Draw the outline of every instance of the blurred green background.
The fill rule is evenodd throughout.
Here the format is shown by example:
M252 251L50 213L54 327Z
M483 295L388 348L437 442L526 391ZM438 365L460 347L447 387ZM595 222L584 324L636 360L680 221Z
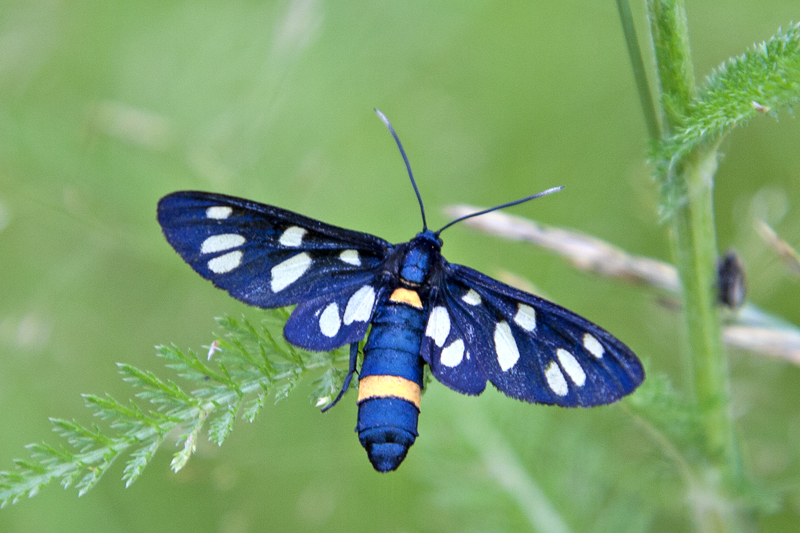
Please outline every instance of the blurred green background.
M199 189L243 196L400 243L421 228L416 202L395 144L371 109L378 106L393 122L411 159L432 227L444 225L443 205L460 202L491 206L560 184L565 191L512 210L545 223L579 229L636 253L670 259L665 228L657 223L655 190L646 165L646 133L614 2L484 2L157 1L1 0L0 10L0 469L9 469L30 441L58 442L46 417L89 419L80 392L130 397L113 364L119 360L172 377L153 356L153 345L173 342L198 349L211 341L215 315L260 316L196 276L167 245L155 220L156 203L166 192ZM523 405L491 390L479 398L466 398L433 383L423 401L419 440L398 472L382 476L373 471L353 431L356 410L354 394L322 416L302 390L263 411L255 425L240 424L222 448L201 441L196 457L177 476L168 470L172 449L163 449L138 482L125 490L120 464L85 498L51 485L35 498L0 511L0 531L133 531L511 531L531 529L526 514L537 489L574 531L683 531L692 523L677 470L629 414L618 406L576 411ZM779 121L763 116L725 140L716 197L720 247L736 246L748 267L752 301L798 324L800 291L753 231L753 219L765 219L796 246L800 243L800 124L784 112ZM610 329L641 355L651 373L665 373L681 387L681 320L649 291L582 274L548 253L486 237L461 226L445 233L447 258L494 274L504 268L532 280L549 297ZM800 369L753 353L732 355L734 403L747 466L766 487L785 489L777 511L758 520L763 531L793 531L800 517ZM687 6L698 77L798 17L797 0L735 3L714 0ZM513 453L528 484L514 489L485 452ZM641 41L646 42L643 6L633 5Z

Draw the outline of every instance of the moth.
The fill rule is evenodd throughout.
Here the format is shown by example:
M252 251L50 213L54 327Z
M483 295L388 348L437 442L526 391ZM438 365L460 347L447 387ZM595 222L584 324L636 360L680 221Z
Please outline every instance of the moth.
M337 227L284 209L226 195L192 191L175 192L159 200L157 217L167 241L196 272L243 303L267 309L296 305L283 330L287 341L306 350L327 351L350 345L349 371L334 405L348 389L357 367L359 342L367 335L358 382L358 436L375 470L385 472L396 470L416 439L424 365L428 365L434 378L457 393L481 395L488 381L507 396L528 402L569 407L589 407L612 403L633 391L645 379L641 362L625 344L589 320L544 299L509 286L468 267L448 262L442 254L441 232L460 220L520 203L556 191L559 187L452 221L437 231L428 230L421 198L402 144L386 116L376 111L397 142L422 212L423 230L408 242L393 244L374 235Z

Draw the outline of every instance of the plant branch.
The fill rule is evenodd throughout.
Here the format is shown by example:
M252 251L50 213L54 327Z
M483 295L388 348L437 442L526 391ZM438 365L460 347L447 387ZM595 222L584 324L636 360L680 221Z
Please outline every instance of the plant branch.
M648 0L647 4L661 92L661 103L665 116L664 129L669 132L683 123L688 107L696 92L696 86L688 35L688 24L683 0Z
M287 317L286 310L267 311L267 315L277 318L271 323L267 318L260 328L246 320L219 319L222 332L215 345L217 370L202 362L192 351L184 352L175 347L158 347L158 353L179 376L203 386L190 392L184 391L177 383L125 364L118 365L124 380L139 390L136 397L147 402L152 408L146 412L132 400L126 406L109 396L84 395L87 406L109 427L85 426L73 421L52 419L55 431L70 445L57 448L47 444L30 444L31 460L17 461L15 470L0 473L0 507L16 502L23 496L32 497L53 480L59 480L65 488L75 485L81 496L92 488L121 455L131 452L122 475L127 487L136 480L171 430L181 430L177 441L181 448L173 457L171 468L177 473L193 455L204 426L208 425L208 439L220 445L230 433L238 413L247 421L252 421L263 406L267 393L274 393L276 401L309 372L326 371L317 381L312 401L329 398L341 387L340 368L345 362L340 351L333 353L314 353L302 351L276 341L269 327L281 326Z
M656 142L661 139L661 128L654 104L645 66L641 52L635 27L628 0L617 0L617 5L636 84L640 102L651 141Z

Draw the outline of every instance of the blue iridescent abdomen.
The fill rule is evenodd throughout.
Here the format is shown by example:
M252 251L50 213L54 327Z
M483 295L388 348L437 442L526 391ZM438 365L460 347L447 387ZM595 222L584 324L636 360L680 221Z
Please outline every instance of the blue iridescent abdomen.
M423 360L419 354L424 327L424 314L422 310L404 303L388 301L383 306L379 306L372 322L372 330L364 349L364 356L360 376L358 421L356 430L359 434L359 439L375 469L382 472L394 471L404 459L409 448L416 439L423 371Z

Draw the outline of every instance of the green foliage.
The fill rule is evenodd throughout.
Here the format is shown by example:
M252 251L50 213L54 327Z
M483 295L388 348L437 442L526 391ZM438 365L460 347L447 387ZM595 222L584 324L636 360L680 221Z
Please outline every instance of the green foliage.
M655 175L661 189L660 204L662 217L671 219L674 257L681 278L684 313L690 348L686 367L690 369L688 397L693 401L681 410L692 415L685 421L656 416L658 410L647 409L660 430L654 433L662 448L680 467L693 508L696 527L703 531L737 531L747 529L757 498L743 465L737 433L731 413L730 361L722 345L721 323L716 295L717 231L714 213L714 180L718 164L718 147L724 135L733 128L744 124L759 113L775 113L776 107L789 107L800 98L800 25L795 24L740 56L725 62L707 78L705 86L698 91L694 76L683 0L650 0L648 4L660 88L665 137L658 142L654 154ZM666 404L665 414L678 412ZM686 442L686 435L697 436ZM644 395L638 401L648 401Z
M777 109L790 107L800 99L800 23L792 24L785 30L781 29L770 39L754 46L743 54L724 62L706 78L706 83L693 98L686 100L686 106L679 109L671 103L673 99L666 90L662 96L665 113L674 119L669 136L659 145L654 154L657 170L656 175L662 187L662 216L668 219L685 200L686 189L674 176L686 156L702 144L717 141L735 127L742 126L758 115L767 114L777 118Z
M686 125L670 139L674 153L685 153L704 140L713 139L738 126L742 126L758 114L769 113L777 118L777 108L790 107L800 99L800 23L790 25L786 32L781 29L771 39L758 44L738 57L725 61L708 76L705 85L694 100L690 101Z
M633 414L640 416L659 434L658 439L668 442L684 456L696 456L702 445L702 416L696 405L686 400L682 394L674 389L670 379L664 375L650 373L645 382L625 404L631 408Z
M695 89L694 74L689 43L688 24L682 0L648 0L648 7L650 12L651 32L662 95L661 104L669 126L681 123L683 111L694 96Z
M343 374L339 367L348 359L339 352L325 353L306 352L283 342L279 329L288 317L286 309L266 311L266 318L259 324L227 317L218 320L220 332L209 353L208 361L202 361L193 350L184 351L174 346L158 346L157 353L178 376L196 387L189 391L175 382L126 364L117 364L123 379L137 390L135 397L150 407L144 409L134 400L122 403L110 396L84 395L86 405L103 424L84 425L76 421L51 419L55 432L67 443L56 447L45 443L28 445L32 457L28 461L17 460L14 471L0 472L0 505L17 502L21 497L35 495L44 486L57 479L64 488L75 487L81 496L94 486L121 455L129 454L123 472L123 481L129 486L136 481L169 434L176 434L180 449L173 456L171 467L176 473L187 464L206 426L209 440L220 446L230 434L237 418L253 422L270 393L276 402L285 398L300 380L308 375L322 373L315 383L312 400L319 405L328 402L341 386Z

